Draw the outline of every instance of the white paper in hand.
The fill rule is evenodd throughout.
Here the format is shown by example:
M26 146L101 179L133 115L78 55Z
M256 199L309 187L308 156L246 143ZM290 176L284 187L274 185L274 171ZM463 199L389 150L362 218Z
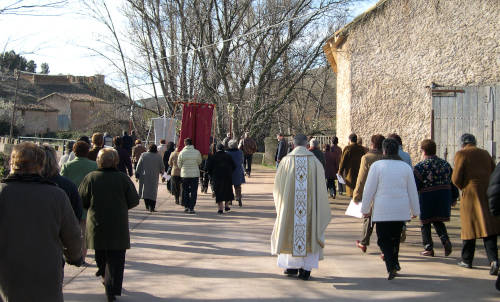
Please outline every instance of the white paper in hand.
M163 179L164 177L166 181L169 181L171 177L171 175L168 175L166 172L162 175Z
M363 218L363 215L361 211L362 204L360 201L357 205L352 199L345 213L345 215L354 217L359 218Z
M337 176L338 182L341 184L345 184L345 180L343 178L340 174L336 174Z

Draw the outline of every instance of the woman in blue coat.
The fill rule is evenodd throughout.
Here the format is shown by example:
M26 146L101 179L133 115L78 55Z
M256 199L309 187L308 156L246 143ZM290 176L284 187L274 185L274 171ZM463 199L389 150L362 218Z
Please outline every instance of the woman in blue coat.
M233 139L229 141L228 146L229 149L226 151L231 157L236 167L233 171L232 176L232 182L234 187L235 193L235 198L238 202L238 204L241 208L242 204L241 184L245 183L244 171L243 166L243 160L244 156L242 151L238 149L238 141Z

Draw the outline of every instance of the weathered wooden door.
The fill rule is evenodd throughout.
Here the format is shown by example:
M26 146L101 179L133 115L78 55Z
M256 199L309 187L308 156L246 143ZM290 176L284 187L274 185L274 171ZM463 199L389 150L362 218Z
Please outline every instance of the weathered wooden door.
M496 160L500 159L500 150L497 151L497 146L500 141L500 83L494 86L454 87L441 87L437 89L433 89L432 95L433 117L433 137L437 145L437 155L453 164L454 154L461 148L460 143L460 136L464 133L471 133L476 137L478 147L488 150Z

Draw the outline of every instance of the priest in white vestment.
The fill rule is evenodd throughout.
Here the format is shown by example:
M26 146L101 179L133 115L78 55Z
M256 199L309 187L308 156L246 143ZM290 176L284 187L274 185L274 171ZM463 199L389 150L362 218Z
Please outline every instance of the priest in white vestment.
M273 255L278 255L278 266L285 269L285 274L292 276L297 276L301 279L308 280L312 269L318 267L318 262L323 259L323 250L325 243L325 231L331 219L331 209L329 204L325 178L325 172L323 166L313 153L306 149L307 137L303 135L296 135L294 139L295 149L280 161L276 174L273 194L277 215L271 239L271 251Z

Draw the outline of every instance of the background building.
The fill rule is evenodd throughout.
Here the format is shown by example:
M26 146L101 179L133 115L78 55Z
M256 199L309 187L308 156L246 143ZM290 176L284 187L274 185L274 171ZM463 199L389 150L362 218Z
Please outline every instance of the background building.
M396 132L402 136L404 148L410 152L414 160L419 158L418 145L422 139L433 137L438 145L438 155L452 161L454 153L459 149L459 137L464 131L476 135L479 145L498 155L495 142L500 142L500 106L498 101L500 94L500 0L471 1L467 0L450 0L446 1L432 0L382 0L369 10L335 33L323 48L332 68L337 75L337 133L342 144L346 144L348 135L352 132L358 133L366 142L372 134Z

